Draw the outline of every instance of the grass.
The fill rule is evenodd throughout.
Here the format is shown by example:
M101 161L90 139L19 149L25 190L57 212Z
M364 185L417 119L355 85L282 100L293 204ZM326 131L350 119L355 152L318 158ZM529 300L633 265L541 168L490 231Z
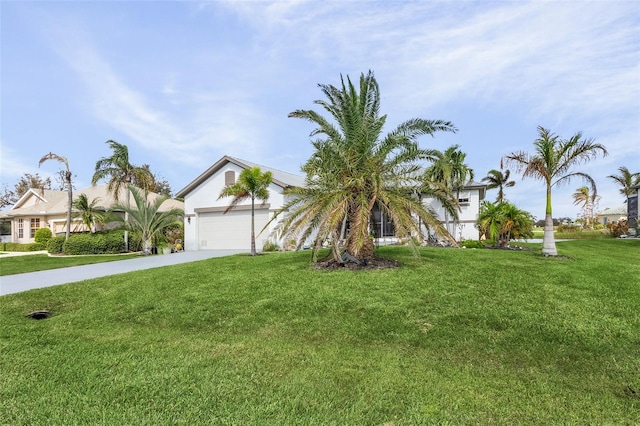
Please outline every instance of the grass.
M545 259L536 252L431 248L421 248L418 259L403 247L383 247L379 254L402 261L402 269L369 271L317 271L309 268L309 252L277 253L255 257L235 256L120 275L0 297L0 368L4 379L0 391L0 424L392 424L637 424L640 407L640 240L608 240L563 241L557 246L566 259ZM35 309L50 309L54 316L39 322L23 316Z
M0 276L10 275L23 273L62 268L67 267L129 259L140 256L137 254L111 255L81 256L49 256L46 254L30 254L28 255L0 257Z

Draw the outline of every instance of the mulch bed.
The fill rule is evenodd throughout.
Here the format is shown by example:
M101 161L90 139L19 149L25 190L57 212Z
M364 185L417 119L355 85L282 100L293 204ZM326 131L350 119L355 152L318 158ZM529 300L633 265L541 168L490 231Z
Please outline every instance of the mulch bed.
M314 266L315 269L326 270L336 270L340 269L357 270L377 270L382 269L397 268L401 266L401 263L395 260L375 257L375 258L367 260L366 264L362 265L352 262L339 263L332 259L330 260L317 262Z

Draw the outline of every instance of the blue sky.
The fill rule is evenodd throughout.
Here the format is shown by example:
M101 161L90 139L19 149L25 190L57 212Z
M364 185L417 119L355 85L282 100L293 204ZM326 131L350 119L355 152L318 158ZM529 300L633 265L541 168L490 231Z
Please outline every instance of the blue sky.
M12 187L25 172L51 176L60 168L52 161L38 168L39 157L51 151L68 158L78 189L89 185L97 159L111 155L105 142L111 138L128 146L132 163L150 164L152 170L169 181L175 193L225 154L295 173L311 153L311 123L286 116L295 109L315 109L314 100L323 98L317 83L339 84L341 74L357 79L360 73L373 69L381 89L381 111L388 115L388 129L412 117L451 120L459 132L422 138L421 146L443 150L454 144L460 145L478 180L498 166L502 155L519 150L532 151L539 124L566 138L579 131L607 147L610 154L583 167L597 182L601 208L618 206L624 201L613 182L606 178L621 166L640 172L640 3L632 1L490 2L405 1L385 2L291 1L274 2L88 1L1 1L0 183ZM507 198L540 219L544 217L544 186L540 181L522 180L518 174L515 187L507 189ZM577 180L554 190L554 217L576 217L580 209L572 204L571 194L583 183Z

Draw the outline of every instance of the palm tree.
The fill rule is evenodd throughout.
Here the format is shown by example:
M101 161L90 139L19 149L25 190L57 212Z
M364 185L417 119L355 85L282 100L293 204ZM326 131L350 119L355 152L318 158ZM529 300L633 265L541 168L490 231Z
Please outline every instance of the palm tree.
M109 157L104 157L96 162L94 174L92 178L92 185L96 185L99 180L108 178L107 191L113 195L115 200L118 203L120 192L124 188L128 188L131 183L135 181L139 185L145 190L149 189L154 181L152 173L143 167L136 166L130 163L128 150L127 146L112 140L106 142L114 153ZM130 191L126 190L126 205L130 206ZM125 250L128 251L128 232L125 230ZM128 214L125 210L125 221Z
M479 230L484 236L496 241L497 245L505 247L512 238L523 238L532 236L532 231L534 223L533 219L528 212L518 209L515 205L505 201L493 203L487 201L483 201L479 213L477 222Z
M636 173L631 173L627 167L622 166L617 169L621 173L618 175L612 175L606 176L611 179L620 185L619 192L626 198L636 192L631 188L640 184L640 172Z
M70 170L69 165L67 158L50 152L50 153L43 156L39 161L39 166L43 163L48 160L54 160L60 162L64 164L66 169L64 172L65 183L67 187L68 195L68 202L66 228L65 239L68 240L70 236L72 211L73 197L72 174Z
M125 230L138 231L141 233L143 244L143 252L146 256L151 253L152 243L153 239L160 235L166 229L181 224L181 217L184 213L182 209L176 208L160 212L161 205L169 198L166 196L158 196L154 201L149 200L149 193L132 185L128 185L128 190L133 196L136 208L132 208L129 204L119 203L114 206L111 210L112 212L121 211L125 211L125 217L118 215L113 215L113 220L121 222Z
M539 138L534 141L535 152L531 154L524 152L514 152L505 156L505 160L516 165L518 171L523 171L523 178L528 177L543 180L546 186L546 199L545 222L542 253L548 256L557 256L557 251L553 231L551 191L554 186L569 182L573 178L579 177L586 181L592 189L594 196L597 192L595 182L587 173L571 171L574 166L588 161L596 157L600 153L605 157L608 153L606 148L592 139L582 139L582 133L578 132L569 139L565 140L538 125Z
M499 203L505 200L504 191L504 187L512 187L515 185L515 181L509 180L510 176L510 170L506 170L503 175L502 168L499 170L492 169L488 172L487 176L481 179L482 182L487 182L487 190L498 188L498 194L496 199L496 203Z
M429 158L433 163L425 171L425 178L429 181L439 182L453 194L455 194L455 200L458 200L460 191L466 184L474 179L474 170L464 163L467 154L460 150L458 145L454 145L442 152L437 151ZM449 220L448 213L445 211L445 222L448 232L453 233L449 226ZM454 217L453 229L456 229L456 218Z
M600 197L595 194L590 194L590 190L588 186L583 186L578 188L574 194L571 195L574 200L574 205L582 206L584 221L584 227L589 229L590 225L590 220L593 216L594 208L596 203Z
M268 171L263 174L259 167L252 167L254 168L242 170L235 183L227 186L221 190L218 199L225 197L233 197L229 205L226 209L223 214L225 214L234 208L242 201L247 199L251 199L251 255L256 256L255 235L255 200L257 199L266 202L269 197L268 187L272 182L272 174Z
M305 188L290 188L285 193L292 198L276 215L287 212L281 224L282 235L296 239L300 245L310 238L315 238L314 255L324 241L332 241L333 258L340 263L345 256L360 262L373 257L374 247L370 232L371 213L375 205L393 222L397 236L422 235L421 223L432 226L438 233L451 239L434 214L422 204L417 194L422 190L434 193L448 210L455 215L455 206L451 198L444 195L436 185L426 184L422 179L420 161L435 156L435 151L420 149L416 141L419 136L440 131L456 131L452 123L439 120L410 119L386 135L381 136L387 115L379 116L380 97L378 84L371 70L367 75L361 74L359 91L349 78L341 78L341 88L330 85L318 85L328 100L316 100L315 104L319 105L329 113L335 124L313 110L296 110L288 116L305 119L316 125L310 136L323 136L311 143L316 150L302 168L306 175Z
M90 202L86 194L81 193L73 203L73 208L76 210L73 215L73 218L80 218L90 232L93 233L95 229L95 224L101 222L106 218L105 209L104 207L97 205L99 198L95 198Z

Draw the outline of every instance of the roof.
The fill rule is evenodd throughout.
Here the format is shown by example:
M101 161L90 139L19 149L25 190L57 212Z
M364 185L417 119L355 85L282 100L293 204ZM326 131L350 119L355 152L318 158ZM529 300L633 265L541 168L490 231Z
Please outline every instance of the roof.
M18 201L11 209L0 212L0 218L8 218L20 216L51 215L59 215L66 214L67 211L68 191L46 190L37 190L31 189L21 197ZM105 209L111 208L116 204L115 197L107 189L107 183L80 189L74 190L72 195L75 201L80 194L85 194L90 201L98 199L97 205ZM166 211L175 208L184 209L184 203L180 201L172 199L166 199L158 211ZM126 199L126 188L121 188L118 198L121 203ZM160 194L149 192L149 199L154 200L161 196ZM30 199L34 199L35 203L27 205Z
M606 208L602 211L597 214L599 215L621 215L626 216L628 212L627 210L627 206L628 205L625 204L611 208Z
M244 169L250 169L257 166L264 172L268 171L272 173L273 182L284 188L289 187L302 187L306 185L304 177L286 172L266 166L257 164L252 162L225 155L219 160L177 193L175 197L183 198L214 174L220 170L225 164L232 163ZM462 188L466 190L477 189L480 191L480 200L484 199L487 184L471 181Z
M293 174L266 166L257 164L252 162L225 155L210 167L179 191L177 192L176 197L183 198L192 191L227 164L232 163L244 169L250 169L256 166L260 168L262 172L271 172L274 183L284 188L296 186L304 186L305 181L304 177Z

